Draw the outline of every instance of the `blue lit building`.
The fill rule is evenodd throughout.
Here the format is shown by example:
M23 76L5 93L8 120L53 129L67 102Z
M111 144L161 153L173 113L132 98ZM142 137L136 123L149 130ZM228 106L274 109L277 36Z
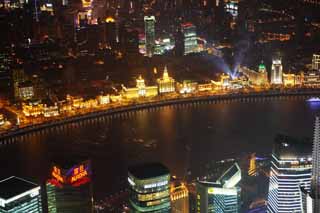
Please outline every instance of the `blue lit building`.
M41 213L42 211L41 198L40 187L36 184L20 178L14 176L0 181L0 213Z
M152 163L148 164L144 164L135 166L129 168L128 173L128 181L130 188L129 200L131 211L135 213L142 212L165 213L169 213L171 208L170 199L170 175L169 171L166 167L161 164L157 163Z
M311 149L312 143L310 142L297 140L286 136L278 136L275 141L274 147L272 155L270 176L268 198L268 204L267 208L269 213L281 213L304 212L304 207L306 206L304 196L300 188L310 191L311 185L312 161Z
M196 202L197 205L196 210L197 213L236 213L240 212L240 195L241 189L237 185L241 179L241 170L237 163L235 163L225 171L217 180L213 182L205 181L198 181L196 185L196 189L197 193Z

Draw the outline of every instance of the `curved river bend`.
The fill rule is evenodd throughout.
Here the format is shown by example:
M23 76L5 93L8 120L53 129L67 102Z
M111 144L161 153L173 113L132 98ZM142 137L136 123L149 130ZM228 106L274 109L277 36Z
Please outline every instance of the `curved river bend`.
M15 143L0 146L0 159L2 163L0 174L0 179L12 175L35 178L40 181L45 178L50 162L50 156L60 152L66 155L73 153L82 153L90 156L93 162L94 176L94 191L97 198L101 198L116 191L123 187L126 180L126 174L127 166L134 163L146 161L161 161L169 167L172 174L180 176L184 174L189 167L195 175L205 167L206 162L232 157L236 157L243 153L257 152L263 154L270 154L274 137L278 132L300 137L312 137L314 116L319 112L320 106L307 104L302 98L294 98L243 103L237 102L209 104L194 104L166 106L158 108L147 109L111 117L101 117L46 129L15 138Z

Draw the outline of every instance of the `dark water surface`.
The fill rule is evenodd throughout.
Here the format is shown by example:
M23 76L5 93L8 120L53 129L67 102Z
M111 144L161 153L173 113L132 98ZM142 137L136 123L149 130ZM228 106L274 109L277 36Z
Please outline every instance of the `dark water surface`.
M16 143L0 146L0 159L1 163L0 176L2 178L13 175L37 179L39 181L45 179L52 155L62 153L67 156L76 153L86 154L92 158L94 173L94 190L97 198L101 198L118 190L125 185L127 166L135 163L149 161L159 161L168 166L172 174L180 176L184 175L188 167L196 174L208 161L234 157L242 153L257 152L261 154L270 154L274 137L278 132L300 137L312 137L314 116L320 107L308 104L303 100L277 100L264 102L205 104L192 104L185 106L171 106L134 112L116 117L103 117L40 131L18 138Z

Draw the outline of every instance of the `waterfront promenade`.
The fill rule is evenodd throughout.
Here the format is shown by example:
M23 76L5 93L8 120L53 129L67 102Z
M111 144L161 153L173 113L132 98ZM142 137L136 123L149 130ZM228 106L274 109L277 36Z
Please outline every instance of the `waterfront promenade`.
M266 101L281 98L297 97L306 99L310 97L320 96L320 88L309 89L296 89L274 90L258 92L234 93L216 94L199 93L191 95L180 95L177 97L164 96L154 100L142 100L126 105L111 106L105 109L99 109L78 115L67 116L63 118L52 118L43 122L34 124L27 125L23 127L16 127L0 134L0 141L16 136L25 134L31 132L68 123L75 122L86 119L95 118L101 116L112 116L123 113L150 108L179 104L200 103L216 103L232 101L245 102L250 102L259 100Z

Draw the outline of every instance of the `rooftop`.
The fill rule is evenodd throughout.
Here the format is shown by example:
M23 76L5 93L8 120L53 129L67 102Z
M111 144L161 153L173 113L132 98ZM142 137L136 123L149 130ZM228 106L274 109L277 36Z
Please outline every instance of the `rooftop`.
M128 170L129 173L135 177L139 179L147 179L162 176L167 175L171 174L170 173L167 167L166 167L160 163L145 163L147 164L142 164L130 167Z
M0 181L0 198L6 200L7 200L23 193L31 190L37 187L38 187L38 185L34 183L28 181L17 177L13 176L6 179Z

